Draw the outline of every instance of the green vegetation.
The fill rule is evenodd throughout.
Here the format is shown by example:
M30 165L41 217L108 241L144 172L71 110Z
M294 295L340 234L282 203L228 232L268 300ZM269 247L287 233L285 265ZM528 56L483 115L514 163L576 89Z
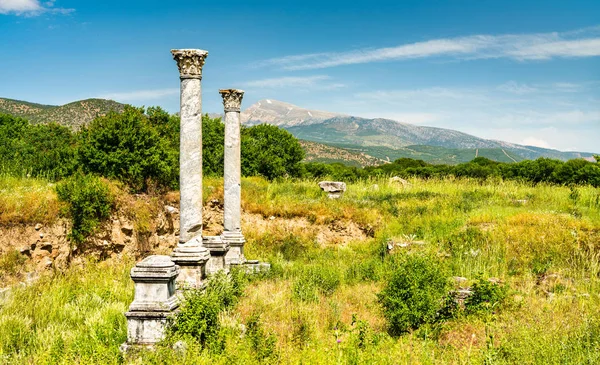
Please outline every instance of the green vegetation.
M65 180L56 186L57 195L60 201L67 203L64 210L64 214L69 217L72 223L71 232L69 236L70 240L74 243L83 243L84 239L94 232L101 221L109 217L113 207L114 202L114 198L107 183L97 177L90 175L83 175L77 174Z
M242 165L245 176L242 185L246 256L271 262L271 272L248 277L239 271L212 277L205 292L189 292L169 326L167 338L152 351L142 350L123 355L118 348L126 339L125 311L132 300L133 288L128 274L134 258L87 263L61 272L49 272L36 281L0 292L0 363L14 364L233 363L381 363L589 364L600 362L600 164L581 160L562 161L547 159L509 163L495 162L482 157L457 166L435 165L408 158L364 169L337 164L301 163L304 153L294 136L273 126L261 125L242 129ZM80 244L119 203L141 232L150 231L157 201L176 194L178 172L179 120L158 108L141 109L129 107L121 114L108 113L77 133L56 125L32 125L22 119L0 115L0 155L2 162L0 181L0 223L5 226L57 221L60 205L72 223L71 242ZM222 162L223 126L220 120L204 117L205 202L223 199ZM12 249L0 255L1 278L22 273L26 257ZM340 200L329 200L316 184L325 177L348 182L348 190ZM456 294L468 286L471 294L459 300ZM408 184L390 181L391 176L404 177Z
M127 336L124 314L134 292L128 274L134 260L86 264L84 268L72 268L65 272L48 275L25 287L15 286L0 302L0 362L9 364L32 363L300 363L415 363L566 364L597 363L600 359L600 278L598 242L600 235L600 191L590 186L572 187L499 180L410 178L410 187L399 186L382 177L351 183L343 198L332 202L320 191L314 180L279 180L271 182L261 178L243 178L243 211L272 223L267 226L247 222L243 227L247 239L246 256L272 262L272 272L251 279L216 277L207 295L191 294L171 330L169 339L152 351L135 352L124 358L118 349ZM350 238L342 244L333 237L323 241L318 231L326 226L341 234L353 224L365 233L362 239ZM207 199L222 199L222 179L206 178ZM447 294L469 286L473 294L455 306ZM21 257L13 254L0 260L6 270L12 270ZM185 352L171 348L179 340L187 345ZM465 277L466 281L454 283L453 277ZM389 254L386 246L391 242L395 243Z
M582 185L588 184L596 187L600 186L600 164L580 159L575 159L564 162L559 160L540 158L536 160L526 160L516 163L504 163L493 161L483 157L478 157L469 162L456 165L434 165L421 160L416 160L408 158L400 158L392 163L375 166L371 166L360 169L339 164L306 163L305 167L309 176L320 178L329 177L345 181L355 181L359 179L375 176L396 176L407 178L414 176L424 178L440 178L452 176L458 178L495 179L515 180L536 183L551 183L563 185L577 184Z
M450 285L447 274L436 258L416 255L403 257L383 290L379 295L379 300L383 307L385 316L389 324L389 330L391 334L398 335L409 331L427 323L434 323L440 319L439 315L445 303L443 299L448 295Z
M174 189L177 185L179 166L177 150L170 144L168 139L160 135L163 129L152 124L142 108L126 107L122 114L110 113L106 116L97 118L88 126L82 129L79 135L78 161L86 172L125 182L135 191L147 191L148 187L154 185ZM169 136L173 137L174 133Z

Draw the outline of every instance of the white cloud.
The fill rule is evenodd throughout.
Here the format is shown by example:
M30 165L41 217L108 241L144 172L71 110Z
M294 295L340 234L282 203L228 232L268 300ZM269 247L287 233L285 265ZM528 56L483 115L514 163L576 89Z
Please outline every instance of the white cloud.
M527 137L521 141L520 144L522 145L538 147L550 149L553 149L548 142L542 139L534 137Z
M517 94L525 94L532 93L538 91L538 89L529 85L525 84L521 84L514 81L510 81L508 82L498 86L497 88L498 90L510 93Z
M0 0L0 14L11 14L29 16L36 16L45 13L53 13L68 14L74 11L74 9L54 8L54 0L45 2L42 5L39 0Z
M367 113L361 113L360 117L371 118L382 118L394 120L400 122L412 124L422 125L426 125L434 123L441 120L445 117L439 114L431 113L407 112L401 112L397 113L391 112L369 112Z
M171 96L179 94L180 90L177 88L169 88L165 89L141 90L136 91L124 92L112 93L104 94L97 97L99 98L106 99L110 99L123 102L152 100L159 99L164 97Z
M363 49L345 52L338 52L318 53L288 56L266 60L257 65L261 66L274 65L284 69L291 70L318 69L352 64L446 56L458 59L473 59L506 58L520 61L535 60L546 60L554 58L568 58L600 56L600 26L562 33L517 34L499 35L474 35L462 37L439 39L400 45L393 47Z
M330 81L331 77L324 75L314 75L316 76L298 77L291 77L293 76L285 77L264 79L249 81L242 84L246 87L251 88L305 88L335 89L345 87L345 85L338 83L324 83L324 81Z

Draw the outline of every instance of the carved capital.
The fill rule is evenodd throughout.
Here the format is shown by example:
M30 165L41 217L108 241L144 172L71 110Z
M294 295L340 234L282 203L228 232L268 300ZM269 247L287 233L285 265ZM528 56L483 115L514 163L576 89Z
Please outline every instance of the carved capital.
M193 78L202 79L202 71L208 52L203 50L195 49L173 49L171 52L175 61L177 62L180 74L180 78L184 79L189 78Z
M239 112L241 108L241 104L244 93L244 90L234 89L225 89L219 91L223 99L224 108L226 112L232 111Z

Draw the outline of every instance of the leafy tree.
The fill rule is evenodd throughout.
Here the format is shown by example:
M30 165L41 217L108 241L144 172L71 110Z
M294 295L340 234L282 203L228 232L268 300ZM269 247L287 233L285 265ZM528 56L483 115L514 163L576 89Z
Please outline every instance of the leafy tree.
M220 118L209 118L208 115L204 115L202 119L203 161L203 171L205 175L211 175L222 176L224 171L224 125Z
M173 142L162 136L160 132L154 127L142 108L127 106L122 114L112 112L105 116L97 118L87 127L83 128L81 132L79 155L80 162L85 171L100 174L106 177L120 180L126 183L135 191L141 191L146 190L151 182L155 183L161 187L176 188L178 180L179 167L177 150L172 147Z
M303 166L299 163L303 160L305 153L297 139L289 132L272 125L264 124L242 129L242 173L246 176L251 176L260 175L270 179L274 179L280 177L294 177L301 176L303 172Z

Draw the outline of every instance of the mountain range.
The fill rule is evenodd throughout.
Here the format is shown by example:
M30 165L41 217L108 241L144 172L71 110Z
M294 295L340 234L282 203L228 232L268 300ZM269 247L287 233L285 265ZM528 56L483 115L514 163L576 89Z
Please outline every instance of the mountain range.
M566 152L532 146L527 146L500 141L484 139L454 130L416 125L380 118L369 119L337 113L306 109L292 104L264 98L241 112L242 123L249 126L264 123L272 124L285 129L301 140L301 144L307 152L307 161L340 162L356 166L365 166L374 165L404 157L424 160L431 163L455 164L469 161L479 156L502 162L516 162L526 159L546 157L564 160L576 158L592 159L594 154L583 152ZM111 111L122 111L125 105L112 100L98 99L86 99L59 106L38 104L24 101L0 98L0 112L24 118L36 123L58 122L76 129ZM220 114L210 114L214 117Z
M480 156L503 162L517 162L524 159L535 159L541 157L546 157L564 160L575 158L593 158L593 154L584 152L566 152L532 146L527 146L501 141L484 139L454 130L416 125L380 118L370 119L327 112L306 109L287 103L267 99L259 101L242 112L242 122L248 125L263 123L273 124L288 130L299 139L340 147L388 161L403 157L417 158L434 163L448 163L453 164L469 161L476 157Z

